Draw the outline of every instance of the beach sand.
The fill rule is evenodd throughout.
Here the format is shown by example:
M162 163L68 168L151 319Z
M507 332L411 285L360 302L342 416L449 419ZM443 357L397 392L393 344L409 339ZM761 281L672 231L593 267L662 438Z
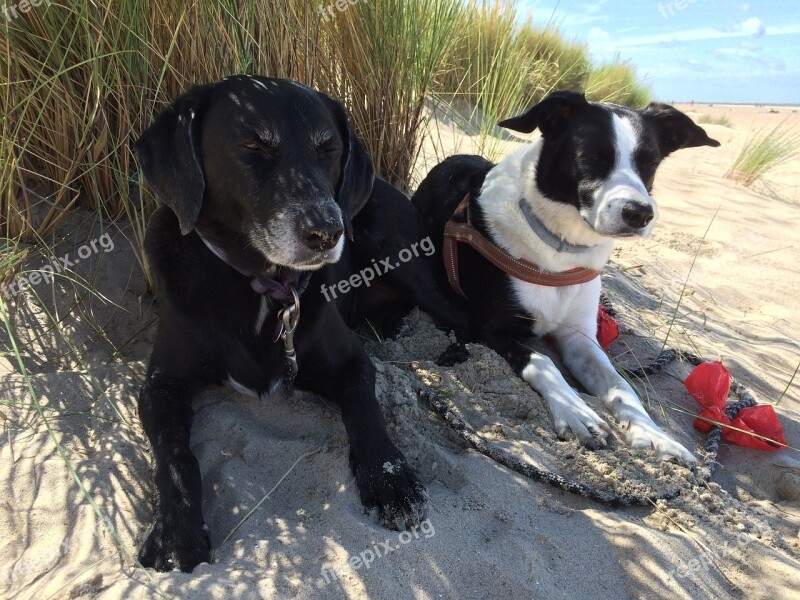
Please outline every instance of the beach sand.
M402 535L382 528L362 509L348 465L346 435L337 412L316 397L298 392L278 394L263 403L226 389L211 390L198 400L191 441L203 474L204 510L214 548L214 563L199 565L192 574L144 571L132 562L151 520L150 454L136 416L135 399L155 330L154 305L124 229L113 231L114 250L95 254L75 268L99 293L88 296L81 285L61 279L34 289L12 303L10 325L20 345L27 381L12 354L0 357L0 597L9 598L320 598L791 598L800 590L800 452L790 449L769 453L722 444L712 483L692 487L689 470L625 448L616 435L609 449L594 453L555 438L545 404L493 352L474 344L469 362L448 369L432 362L451 340L420 313L413 313L396 340L377 340L367 329L362 333L378 372L377 390L391 434L422 478L430 495L429 519L421 529ZM692 117L726 115L733 126L703 125L723 146L679 151L660 167L654 191L661 219L648 239L619 244L603 277L623 330L609 353L627 367L653 360L663 343L722 361L764 403L775 403L789 443L800 448L800 382L791 378L800 360L800 194L800 161L793 160L748 189L724 177L737 153L754 129L777 125L800 126L797 110L779 107L709 106L681 105ZM678 498L646 507L612 508L525 478L467 447L417 396L422 385L446 397L483 437L521 459L608 491L683 491ZM653 417L689 448L701 449L705 439L691 427L698 406L681 385L690 368L677 363L639 385ZM441 123L438 156L476 150L475 140ZM76 212L71 236L56 252L70 252L100 234L98 227ZM436 159L435 145L425 145L418 176ZM502 141L495 149L504 152L516 143Z

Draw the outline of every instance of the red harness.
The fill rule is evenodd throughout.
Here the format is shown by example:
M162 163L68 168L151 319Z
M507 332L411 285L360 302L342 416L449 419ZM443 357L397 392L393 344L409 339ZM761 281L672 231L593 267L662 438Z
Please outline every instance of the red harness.
M469 207L470 195L466 194L445 226L443 244L443 258L450 285L455 292L466 297L459 283L458 243L464 243L470 246L496 267L515 278L525 282L548 287L562 287L576 285L588 282L600 275L599 271L581 267L559 272L550 272L529 261L516 258L484 237L471 223Z

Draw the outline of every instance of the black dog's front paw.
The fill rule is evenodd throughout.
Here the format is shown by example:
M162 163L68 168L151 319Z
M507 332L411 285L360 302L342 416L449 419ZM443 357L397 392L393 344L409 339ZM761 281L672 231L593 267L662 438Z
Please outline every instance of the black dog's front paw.
M382 526L399 531L416 528L424 520L427 506L427 493L423 485L406 462L405 458L399 452L396 456L377 463L373 460L358 462L351 456L351 462L363 505L368 509L377 509L379 522Z
M186 525L167 524L168 520L164 518L157 518L139 553L139 561L145 568L153 568L158 571L166 572L177 568L184 572L190 572L199 564L203 562L210 562L210 541L207 528L203 523L199 528Z

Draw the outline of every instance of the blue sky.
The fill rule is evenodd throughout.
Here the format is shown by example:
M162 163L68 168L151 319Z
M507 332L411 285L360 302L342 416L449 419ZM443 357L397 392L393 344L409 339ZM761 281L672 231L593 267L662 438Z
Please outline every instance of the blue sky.
M800 104L800 0L755 0L748 2L729 0L607 0L587 2L572 0L519 0L520 16L531 16L535 24L557 24L565 36L586 41L596 62L611 60L617 55L631 60L650 86L656 98L665 101L680 101Z

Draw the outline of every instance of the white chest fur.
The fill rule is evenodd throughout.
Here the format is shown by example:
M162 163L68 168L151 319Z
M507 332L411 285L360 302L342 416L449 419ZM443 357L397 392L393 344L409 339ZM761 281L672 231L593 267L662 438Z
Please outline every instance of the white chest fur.
M600 276L592 281L578 285L562 287L547 287L531 284L512 278L512 284L517 300L528 315L533 317L532 330L535 335L541 336L553 333L561 327L584 332L593 322L593 317L596 313L600 292Z
M512 153L495 166L487 176L478 199L488 225L497 243L514 256L525 259L553 272L582 267L601 270L606 263L613 247L613 240L596 234L587 225L574 207L549 200L538 191L535 181L535 172L542 144L539 140ZM587 283L563 287L547 287L531 284L512 278L512 286L517 300L527 314L534 318L533 333L540 336L555 332L561 326L591 334L596 324L596 314L600 291L600 277ZM574 243L593 246L591 250L580 253L562 253L543 242L530 228L518 204L520 197L525 197L539 217L551 231Z

